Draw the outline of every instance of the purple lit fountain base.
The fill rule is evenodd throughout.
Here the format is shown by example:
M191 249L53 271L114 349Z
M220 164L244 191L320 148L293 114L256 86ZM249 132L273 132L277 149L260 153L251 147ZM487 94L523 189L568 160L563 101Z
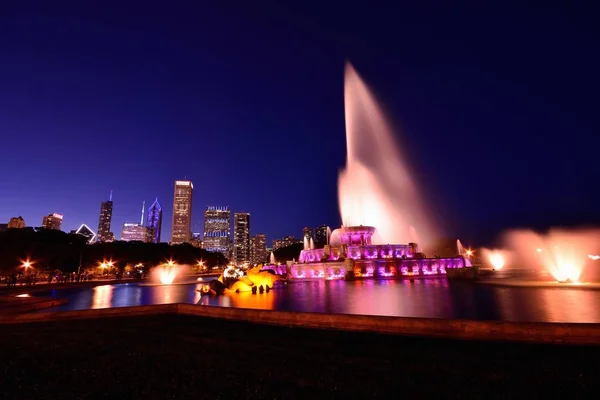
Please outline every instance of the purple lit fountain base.
M423 254L418 251L418 247L414 242L407 245L397 244L375 245L370 242L375 231L373 227L360 226L356 227L343 227L333 232L330 244L323 249L310 249L302 251L298 263L292 264L289 268L289 279L319 279L368 278L389 279L420 276L445 276L448 269L464 268L470 266L469 261L463 257L445 258L425 258Z
M358 279L372 278L377 279L396 279L422 276L425 277L429 276L433 277L446 275L448 269L461 268L469 265L467 260L461 257L453 258L433 258L411 259L383 259L359 260L347 259L343 261L292 264L290 268L290 279L342 279L351 277Z

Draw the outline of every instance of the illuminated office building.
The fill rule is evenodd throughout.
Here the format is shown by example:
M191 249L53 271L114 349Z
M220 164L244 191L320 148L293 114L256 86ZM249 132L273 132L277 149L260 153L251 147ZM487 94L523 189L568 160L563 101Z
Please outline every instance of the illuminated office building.
M191 243L191 229L192 207L192 201L193 185L191 181L185 180L179 181L175 181L173 208L172 231L170 244Z
M25 228L26 226L26 224L24 220L21 216L17 217L13 217L9 220L7 228Z
M151 237L151 242L159 243L161 238L162 218L162 210L157 198L155 200L149 208L147 214L146 224L145 225L147 228Z
M134 223L124 223L121 236L121 241L135 241L148 242L152 240L152 233L147 227L142 224Z
M57 230L61 230L61 226L63 218L63 214L53 213L43 217L42 224L42 228L47 229Z
M266 262L268 253L267 254L266 239L266 234L255 234L251 239L251 251L250 258L252 264L258 264Z
M231 230L231 213L228 207L208 206L204 213L204 229L203 248L210 252L220 252L226 257L230 258L231 248L230 232Z
M233 259L235 263L242 264L250 261L250 213L241 212L239 213L234 213L234 246Z
M113 210L112 191L110 193L109 200L101 203L101 206L99 219L97 239L100 242L110 242L114 240L114 235L111 231L111 223Z

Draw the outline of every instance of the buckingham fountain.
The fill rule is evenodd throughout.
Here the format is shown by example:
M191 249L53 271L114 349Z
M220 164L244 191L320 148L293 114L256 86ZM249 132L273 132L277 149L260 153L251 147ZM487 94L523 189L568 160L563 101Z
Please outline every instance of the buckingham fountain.
M436 237L415 183L394 139L394 135L374 96L351 65L346 64L344 92L347 153L347 163L345 169L340 173L338 185L340 211L343 223L342 227L331 232L323 249L316 249L306 245L297 262L289 265L286 271L291 279L337 279L392 278L446 275L448 270L469 267L469 260L461 255L450 258L427 258L424 252Z

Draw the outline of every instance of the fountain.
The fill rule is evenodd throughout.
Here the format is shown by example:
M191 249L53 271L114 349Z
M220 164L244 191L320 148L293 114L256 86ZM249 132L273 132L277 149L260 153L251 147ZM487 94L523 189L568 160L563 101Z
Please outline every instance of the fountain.
M457 244L457 254L460 255L464 255L464 248L460 240L458 238L456 242Z
M259 292L268 291L273 288L276 282L281 281L286 281L283 277L267 270L261 270L262 266L258 266L245 271L233 265L229 265L216 280L212 281L208 284L203 286L198 291L205 294L210 294L217 295L229 293L252 292L254 293Z
M313 238L311 237L309 240L309 249L311 249L311 250L315 248L315 246Z
M426 248L435 239L431 225L422 207L423 202L395 144L393 134L373 96L354 69L348 63L345 74L345 103L347 150L347 166L340 174L338 183L340 212L344 226L327 234L327 243L323 249L314 249L314 245L305 238L304 247L298 262L291 265L288 271L292 279L313 278L327 279L380 278L444 275L448 269L455 269L469 266L469 260L461 256L452 258L426 258L418 246L417 241Z
M169 285L176 284L176 279L179 279L183 275L188 272L190 266L177 264L173 261L169 261L161 265L155 267L151 269L150 276L151 286L156 285Z
M276 260L273 252L272 250L270 253L269 263L272 264L276 264Z
M163 267L158 267L159 269L159 276L160 282L164 285L168 285L172 284L175 279L177 275L177 267L175 266L167 266Z
M482 251L483 255L487 261L492 266L493 270L498 271L502 269L505 265L507 256L505 251L500 250L483 248Z
M371 92L351 65L347 64L345 74L345 108L347 151L347 167L341 172L338 183L340 212L344 226L373 226L377 228L377 234L374 238L375 244L416 242L415 232L419 234L419 242L425 249L434 240L432 228L422 207L423 202L396 145L393 133Z
M515 251L516 255L524 265L535 265L549 272L559 283L574 283L579 282L590 254L596 253L599 249L600 230L575 230L553 229L545 234L541 234L528 230L512 231L507 234L507 242Z

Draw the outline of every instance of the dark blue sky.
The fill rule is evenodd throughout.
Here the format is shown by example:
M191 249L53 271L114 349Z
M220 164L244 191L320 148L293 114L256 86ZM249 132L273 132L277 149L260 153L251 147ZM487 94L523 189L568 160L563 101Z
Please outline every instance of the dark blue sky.
M142 201L158 197L165 211L163 238L170 238L173 180L189 177L195 184L193 230L202 230L202 213L206 204L229 205L233 211L251 211L252 233L266 232L269 238L301 233L302 226L338 225L337 172L345 163L343 99L343 63L349 59L378 95L399 131L398 138L424 190L436 218L449 236L485 242L506 227L600 223L597 154L600 142L600 85L599 34L593 11L574 4L526 8L518 2L484 6L477 2L413 2L409 7L352 2L342 8L335 2L301 2L301 7L280 2L218 1L186 6L160 2L59 2L20 3L0 12L0 128L2 155L0 159L0 222L21 214L29 225L39 226L44 213L64 212L64 231L85 223L96 229L100 203L114 189L113 229L119 238L122 222L138 220Z

